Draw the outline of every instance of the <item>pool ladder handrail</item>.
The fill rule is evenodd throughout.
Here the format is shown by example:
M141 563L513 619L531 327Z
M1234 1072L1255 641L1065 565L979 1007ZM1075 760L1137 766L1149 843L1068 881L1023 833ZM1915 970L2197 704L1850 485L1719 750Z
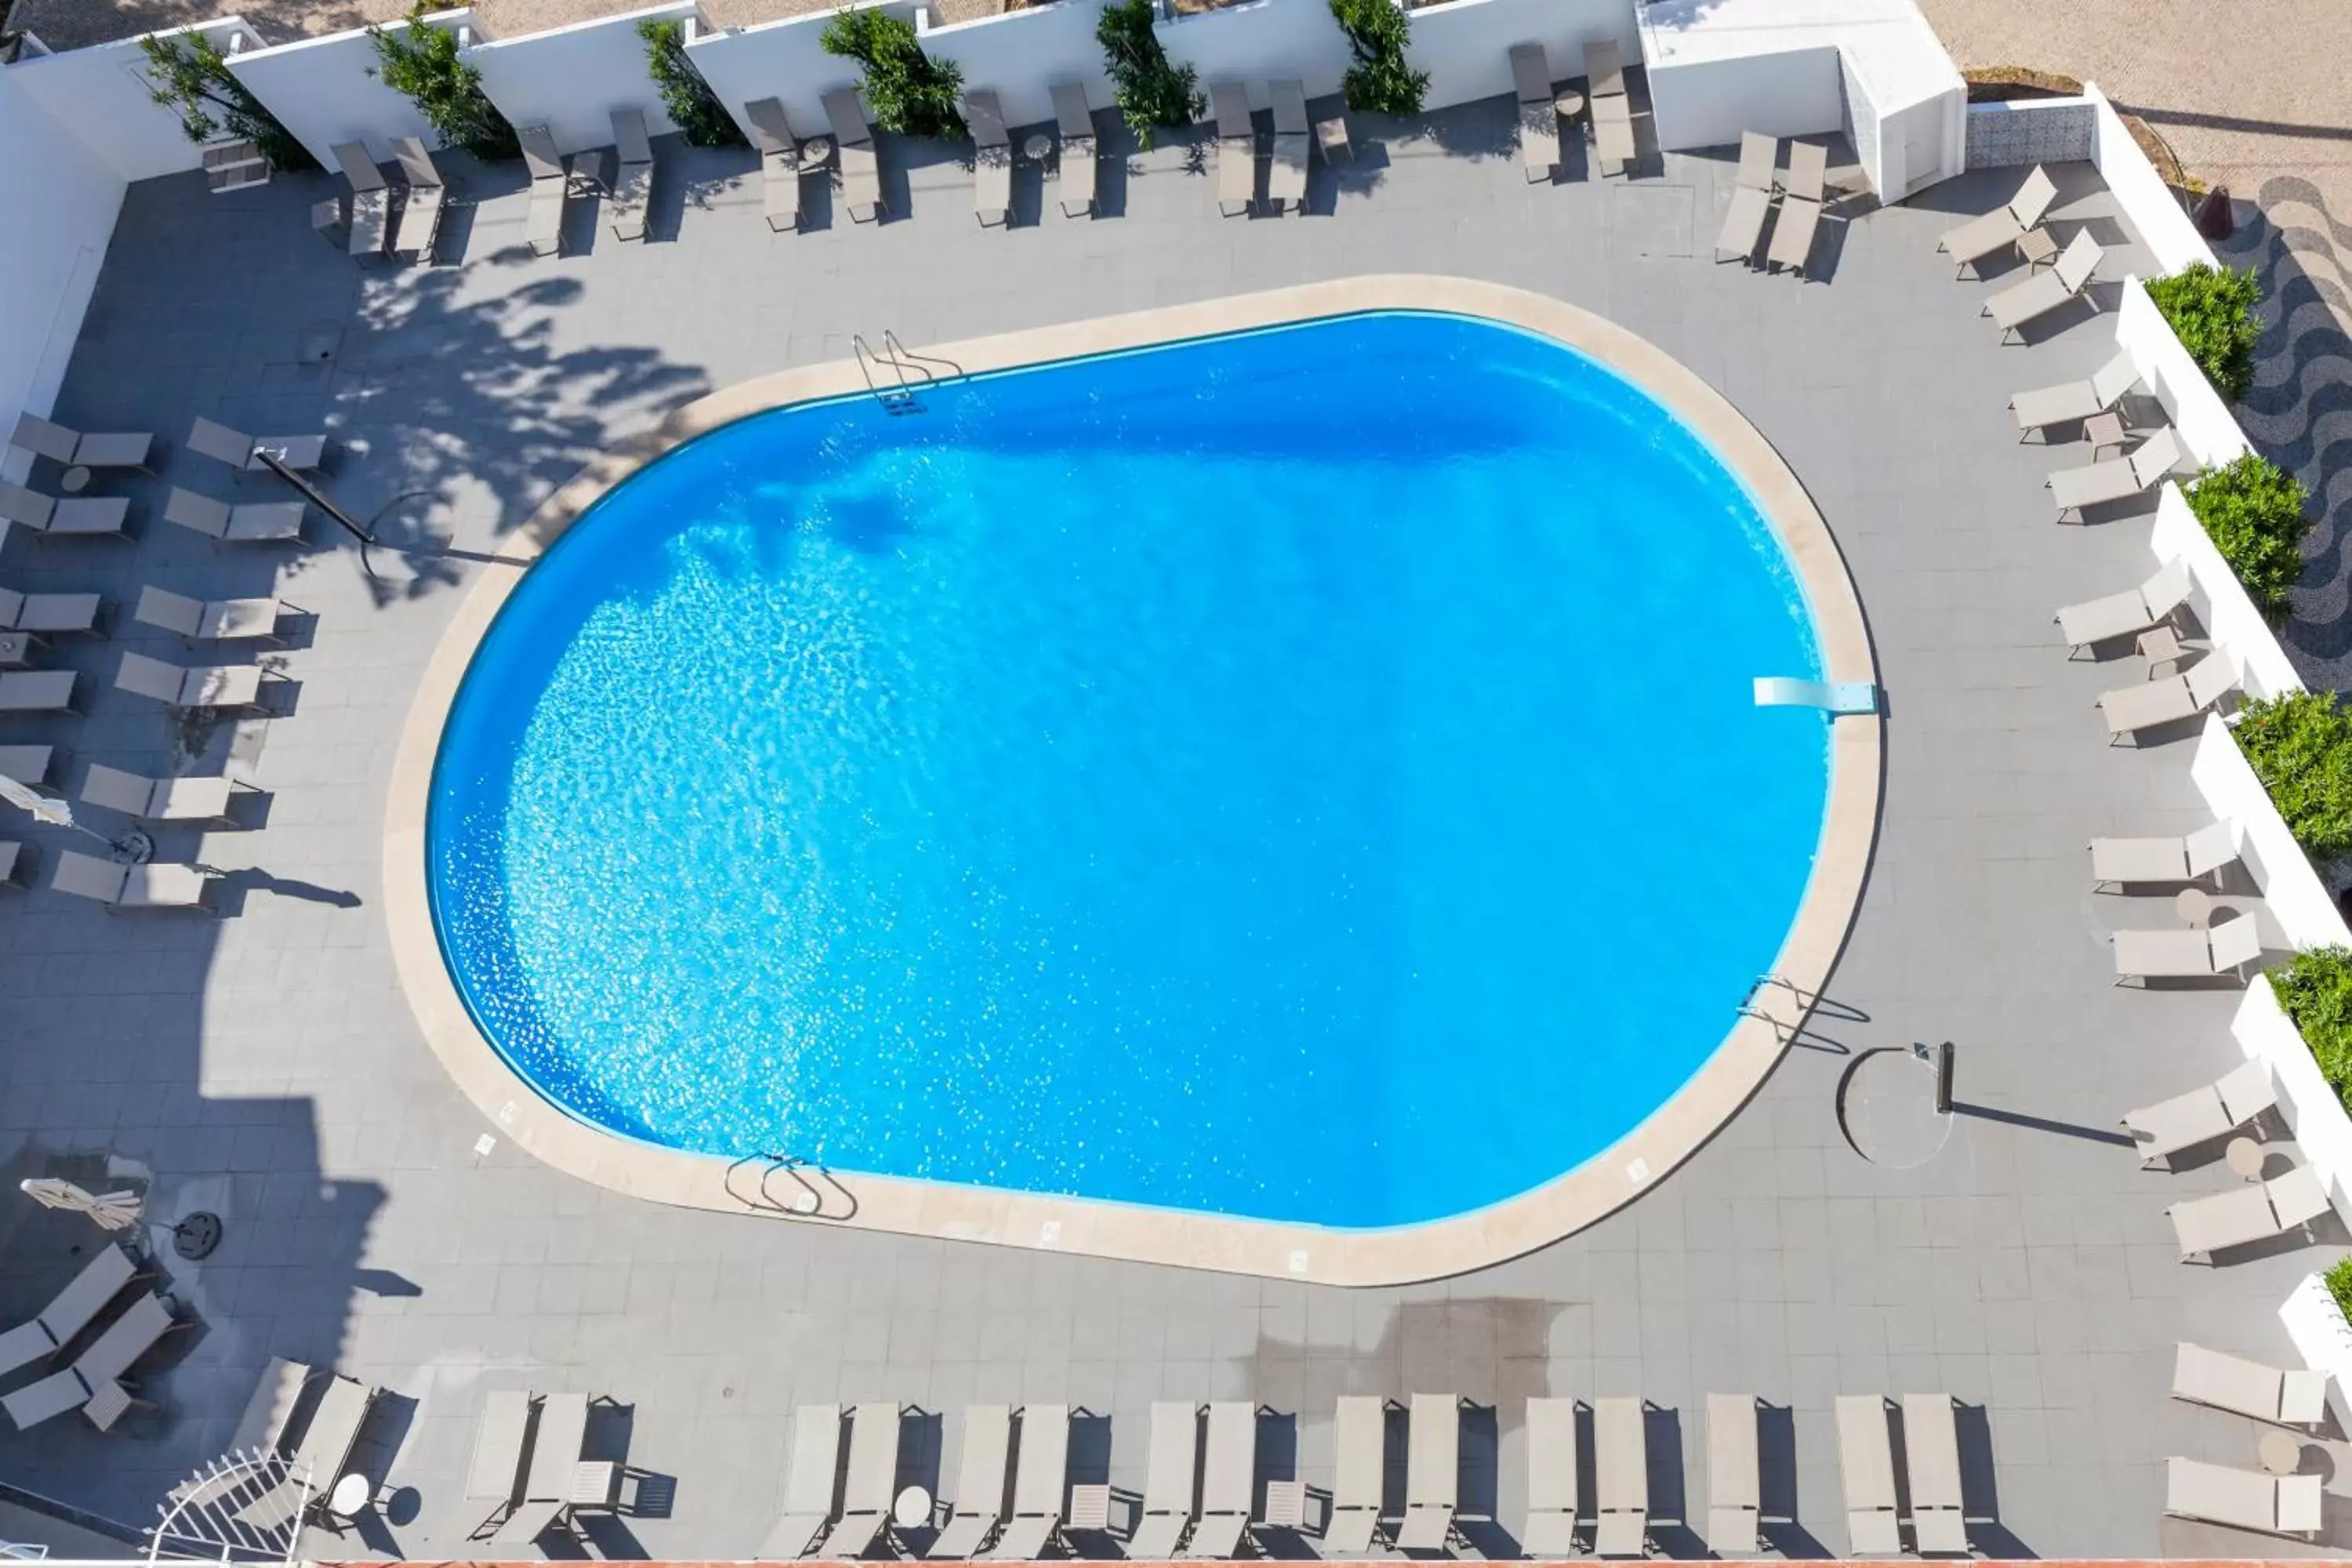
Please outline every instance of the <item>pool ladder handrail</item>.
M854 1194L823 1163L782 1152L760 1152L740 1157L728 1166L722 1182L730 1195L750 1211L780 1218L845 1221L855 1217L859 1206ZM738 1173L751 1164L763 1165L756 1184L756 1195L748 1195L737 1187ZM782 1201L770 1189L770 1183L780 1173L789 1174L801 1191ZM839 1212L832 1210L826 1193L809 1178L813 1172L841 1202Z
M859 334L853 334L853 351L870 394L890 414L922 411L918 394L941 380L931 365L943 365L959 378L963 373L956 362L937 356L919 354L907 349L891 329L882 331L882 349L878 353ZM892 379L887 388L882 384L877 373L887 365Z

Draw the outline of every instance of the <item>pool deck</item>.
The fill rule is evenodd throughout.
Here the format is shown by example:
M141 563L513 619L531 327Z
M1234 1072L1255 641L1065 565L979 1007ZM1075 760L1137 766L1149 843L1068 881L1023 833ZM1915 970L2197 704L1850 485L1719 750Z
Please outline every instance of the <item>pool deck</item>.
M736 1558L756 1551L777 1514L793 1405L892 1398L921 1407L908 1476L952 1476L965 1402L1034 1399L1081 1405L1072 1477L1140 1489L1151 1400L1252 1397L1264 1406L1261 1474L1328 1485L1339 1394L1462 1393L1467 1551L1506 1556L1522 1521L1525 1396L1637 1394L1653 1402L1652 1511L1669 1552L1693 1555L1706 1496L1704 1395L1749 1391L1793 1413L1766 1427L1766 1503L1790 1556L1845 1550L1829 1402L1836 1393L1954 1393L1979 1548L2049 1555L2260 1554L2300 1546L2159 1519L2164 1455L2252 1465L2253 1426L2165 1398L2175 1340L2291 1363L2276 1307L2345 1237L2182 1268L2162 1209L2234 1180L2218 1160L2178 1175L2141 1172L2114 1130L2119 1113L2210 1079L2238 1059L2224 1029L2236 993L2114 988L2105 933L2174 920L2167 902L2094 894L2084 840L2200 825L2185 742L2107 748L2091 700L2140 665L2067 660L2048 621L2055 605L2137 584L2151 568L2144 521L2054 526L2042 478L2086 454L2017 443L2003 405L2013 391L2086 374L2107 355L2109 316L2073 315L2006 349L1931 245L1951 217L2005 199L2014 174L1968 177L1899 208L1825 224L1821 283L1710 264L1730 159L1653 158L1640 179L1524 184L1501 101L1404 130L1359 119L1357 163L1315 173L1310 216L1226 221L1181 141L1105 172L1109 218L1038 223L1035 171L1021 165L1012 233L976 227L964 171L939 149L883 148L896 222L771 236L747 159L663 144L652 245L623 246L576 223L571 257L530 258L519 172L468 169L438 268L358 268L303 232L323 179L216 199L184 179L133 189L58 414L82 427L157 428L173 441L160 479L128 486L152 521L136 547L6 540L0 581L25 590L100 589L122 603L112 639L46 655L93 674L87 720L10 722L0 742L48 740L122 767L227 766L271 793L261 828L161 834L163 854L228 870L228 918L113 917L42 889L0 904L0 1106L16 1177L107 1151L154 1167L158 1215L217 1210L228 1237L212 1259L169 1267L174 1294L203 1324L144 1379L158 1405L103 1436L69 1416L0 1443L14 1484L130 1522L226 1441L268 1355L305 1357L386 1387L360 1458L400 1495L352 1536L310 1538L309 1553L460 1554L478 1513L458 1496L484 1391L576 1389L601 1395L589 1449L629 1462L633 1511L583 1524L598 1554ZM1638 332L1704 378L1756 424L1805 484L1853 570L1888 694L1884 819L1857 924L1811 1031L1722 1133L1636 1202L1573 1237L1497 1267L1425 1285L1352 1289L667 1208L563 1176L529 1156L450 1081L397 989L380 853L401 726L445 629L517 526L594 454L719 387L847 355L851 332L931 344L1376 271L1453 273L1555 296ZM275 662L299 685L281 718L184 729L110 686L121 647L196 659L127 617L147 582L211 597L279 592L317 619ZM196 413L249 428L334 431L328 490L396 548L280 556L221 550L154 517L170 481L228 495L228 476L175 450ZM1839 1129L1837 1085L1862 1052L1957 1041L1960 1113L1907 1169L1864 1162ZM0 1320L30 1315L95 1233L19 1202L0 1207ZM2058 223L2089 222L2124 270L2137 251L2088 169L2067 166ZM1629 752L1671 716L1600 705L1595 731ZM2352 1520L2331 1500L2329 1543L2352 1545ZM1605 920L1609 867L1597 863L1590 908ZM69 836L32 829L47 860Z

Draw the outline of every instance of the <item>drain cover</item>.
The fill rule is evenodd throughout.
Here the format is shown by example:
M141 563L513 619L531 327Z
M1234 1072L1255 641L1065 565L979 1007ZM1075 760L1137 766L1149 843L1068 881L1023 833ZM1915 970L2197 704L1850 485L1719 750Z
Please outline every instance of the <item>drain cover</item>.
M1839 1089L1839 1118L1849 1142L1864 1159L1888 1168L1906 1169L1923 1164L1937 1153L1951 1132L1952 1116L1936 1111L1937 1069L1932 1062L1921 1060L1906 1050L1883 1047L1864 1053L1849 1068Z

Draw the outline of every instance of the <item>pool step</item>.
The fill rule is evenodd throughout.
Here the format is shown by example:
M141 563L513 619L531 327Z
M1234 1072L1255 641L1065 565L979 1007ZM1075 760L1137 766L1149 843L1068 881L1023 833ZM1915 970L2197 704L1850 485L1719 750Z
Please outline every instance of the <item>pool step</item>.
M1871 682L1828 682L1785 677L1757 677L1754 681L1754 701L1759 707L1780 706L1808 707L1824 710L1832 715L1871 715L1880 711L1880 689Z

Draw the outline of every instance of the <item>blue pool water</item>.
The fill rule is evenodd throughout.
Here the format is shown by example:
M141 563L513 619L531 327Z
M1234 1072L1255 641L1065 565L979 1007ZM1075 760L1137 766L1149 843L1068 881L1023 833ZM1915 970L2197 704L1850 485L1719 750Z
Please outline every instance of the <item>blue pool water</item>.
M1463 318L1382 312L1041 368L943 387L900 418L863 399L782 410L723 428L655 463L601 500L524 579L478 652L442 740L427 831L436 916L450 968L487 1036L551 1101L622 1134L725 1155L779 1149L843 1168L1354 1227L1425 1220L1486 1205L1570 1170L1639 1123L1703 1064L1780 945L1809 876L1827 790L1826 730L1818 714L1752 706L1754 675L1820 673L1803 599L1766 523L1702 443L1629 384L1549 341Z

